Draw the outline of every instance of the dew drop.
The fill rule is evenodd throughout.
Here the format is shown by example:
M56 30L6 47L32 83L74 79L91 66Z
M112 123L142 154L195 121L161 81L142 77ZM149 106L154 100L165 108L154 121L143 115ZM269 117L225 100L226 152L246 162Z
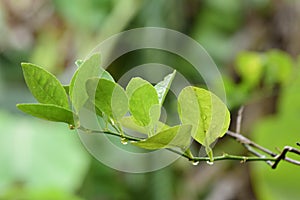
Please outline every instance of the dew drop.
M214 163L210 161L206 161L207 164L209 165L213 165Z
M199 163L199 161L192 161L192 165L197 166Z
M69 124L69 128L70 130L74 130L75 128L75 126L71 124Z
M122 137L121 142L123 145L127 145L128 143L128 139L124 138L123 139Z

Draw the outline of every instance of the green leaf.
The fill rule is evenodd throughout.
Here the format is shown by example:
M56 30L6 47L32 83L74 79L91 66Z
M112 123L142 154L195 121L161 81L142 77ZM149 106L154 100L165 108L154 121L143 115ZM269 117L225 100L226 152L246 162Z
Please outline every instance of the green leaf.
M95 106L105 114L113 119L118 120L124 116L127 113L128 109L128 99L126 94L124 90L121 86L116 83L106 79L101 78L94 78L88 80L86 85L88 94L91 99L92 97L92 102L94 102Z
M80 70L77 69L73 75L73 76L70 83L68 91L70 92L68 93L71 98L72 95L75 82L76 78L77 80L78 71Z
M215 95L207 90L195 87L190 86L183 89L180 94L178 98L178 109L180 118L183 124L191 124L193 127L192 133L192 137L198 142L206 147L207 154L212 156L210 146L218 137L222 137L228 129L230 121L230 114L225 104Z
M120 122L123 127L139 132L139 133L148 134L148 131L146 127L140 126L135 121L135 119L131 116L125 116L127 117L123 117ZM158 121L156 125L156 131L154 132L159 132L167 129L170 128L169 126L159 121Z
M51 121L60 122L64 122L71 125L75 126L74 121L74 113L71 111L62 107L50 104L17 104L17 108L26 113L39 118Z
M273 50L266 53L265 74L266 74L265 79L265 83L270 85L274 85L276 83L285 83L289 81L290 81L290 75L291 75L294 63L290 55L285 52L277 50Z
M174 70L173 73L170 74L165 77L164 80L156 84L154 87L156 90L157 91L160 105L162 105L169 90L171 84L176 74L176 70Z
M258 85L262 77L264 68L263 63L263 59L262 59L260 54L255 52L243 52L238 55L236 62L236 69L239 75L240 75L244 82L242 82L248 86L246 87L252 88Z
M133 92L137 89L146 84L150 84L149 82L141 78L137 77L133 78L132 78L128 84L126 88L126 92L129 98L130 98Z
M38 102L46 104L52 104L60 106L65 108L69 108L68 98L64 88L55 76L38 66L33 64L27 63L21 63L26 83L29 89Z
M106 79L111 81L114 82L115 82L114 78L110 75L110 73L106 71L102 68L100 68L101 70L101 71L100 75L101 73L100 77L103 79Z
M94 54L88 59L83 62L77 70L74 75L71 81L70 86L70 97L73 105L76 111L78 112L83 105L84 105L88 98L88 96L86 90L85 85L88 79L95 77L102 77L102 76L108 79L113 80L109 73L104 70L104 69L100 67L100 54Z
M146 149L152 150L166 148L171 148L178 147L182 149L187 149L190 144L192 126L190 125L178 125L165 130L160 132L153 136L141 141L136 142L132 142L133 145Z
M139 78L135 78L130 81L126 90L127 94L129 98L129 108L130 112L139 126L142 126L147 127L148 131L149 129L148 134L150 135L154 134L155 130L155 125L158 120L159 120L160 114L160 107L157 93L154 87L148 82Z

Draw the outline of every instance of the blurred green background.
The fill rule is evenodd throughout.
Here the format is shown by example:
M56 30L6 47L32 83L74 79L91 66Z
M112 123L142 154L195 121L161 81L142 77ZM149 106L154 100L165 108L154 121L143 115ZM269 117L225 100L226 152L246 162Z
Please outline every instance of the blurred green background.
M113 34L133 28L149 26L170 28L188 35L200 43L210 54L222 73L227 93L227 103L232 113L233 123L231 129L234 130L234 120L239 107L245 104L244 119L241 132L258 143L276 152L286 145L294 146L300 139L300 60L298 56L300 52L300 1L294 0L169 0L165 1L111 0L0 0L0 199L6 200L18 199L27 200L70 200L143 199L184 200L205 199L210 200L259 199L264 200L299 199L300 168L284 162L280 163L277 170L273 170L263 162L242 164L234 161L223 161L210 166L205 163L195 166L181 158L168 167L155 172L140 174L130 174L117 171L102 164L90 156L81 143L77 135L68 129L65 125L47 122L24 115L16 109L15 104L22 102L32 102L33 98L25 86L20 65L21 61L32 62L42 66L56 75L64 83L68 83L75 68L74 61L85 57L97 44ZM157 51L138 51L123 56L109 67L108 71L117 78L133 67L144 62L157 62L180 68L181 72L192 82L197 85L203 84L186 63L178 58L171 61L164 53ZM245 149L230 138L221 138L214 150L218 153L246 154Z

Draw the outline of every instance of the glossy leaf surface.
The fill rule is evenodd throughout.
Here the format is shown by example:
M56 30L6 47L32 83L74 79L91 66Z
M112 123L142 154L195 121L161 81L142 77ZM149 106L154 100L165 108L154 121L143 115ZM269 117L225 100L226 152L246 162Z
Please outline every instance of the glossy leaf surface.
M170 148L177 147L184 149L186 149L190 144L191 132L192 126L190 125L177 125L179 126L172 127L163 131L160 132L153 136L141 141L137 142L132 142L133 145L143 148L151 150L166 148Z
M67 95L64 88L55 76L38 66L33 64L27 63L21 63L26 83L29 89L38 102L46 104L52 104L67 108L69 107Z
M75 125L74 122L74 113L69 110L62 107L50 104L19 104L18 103L17 108L26 113L39 118L51 121L59 122L63 122L71 125Z

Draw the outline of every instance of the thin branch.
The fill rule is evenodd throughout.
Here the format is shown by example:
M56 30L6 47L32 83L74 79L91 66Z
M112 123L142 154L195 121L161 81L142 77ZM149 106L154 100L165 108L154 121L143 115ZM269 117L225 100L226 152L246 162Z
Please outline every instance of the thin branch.
M294 148L289 146L285 146L282 152L277 156L276 155L276 159L273 165L272 166L273 169L275 169L281 160L285 160L286 158L286 154L289 152L296 153L294 154L300 155L300 150ZM294 160L293 163L294 164L300 165L300 161L298 161Z
M255 143L249 139L237 133L231 131L227 131L227 135L235 139L246 147L248 151L257 156L258 157L252 157L224 154L221 156L215 156L213 161L228 160L238 160L242 162L255 161L264 161L271 165L274 170L281 160L285 160L293 164L300 165L300 161L294 160L286 157L287 152L291 152L300 155L300 150L294 148L289 146L285 147L281 154L278 155L263 147ZM127 135L122 135L118 133L107 130L108 131L98 130L94 130L88 129L82 126L81 125L78 129L83 131L88 134L97 133L111 135L125 139L129 141L140 141L144 138L139 138ZM194 157L192 155L169 148L165 149L186 158L190 161L195 162L205 161L209 162L211 158L207 157ZM255 151L252 147L253 147L268 154L273 157L267 157ZM271 162L274 161L274 163Z
M279 160L278 158L278 155L275 153L266 148L261 146L254 142L242 135L231 131L227 131L227 135L235 139L249 150L249 146L252 147L253 147L271 156L276 158L278 160L277 162L281 161L280 160L284 160L291 163L296 165L300 165L300 162L296 160L286 157L285 158L286 153L288 152L292 152L297 154L300 155L300 153L296 153L300 150L294 148L293 147L291 151L289 151L289 148L286 149L286 148L280 153L284 155L284 156L281 156ZM274 163L272 163L268 162L268 164L272 166L273 169L276 168L276 167L278 163L274 166ZM250 153L256 154L257 153L255 150Z
M223 156L216 156L214 157L214 161L229 160L238 160L242 162L242 163L250 161L275 161L276 159L277 158L269 157L254 157L240 156L225 154L221 155ZM206 161L210 162L210 158L208 157L196 157L191 160L193 161Z
M239 109L236 123L236 133L231 133L234 134L236 135L234 136L240 136L239 140L241 141L239 142L244 141L242 144L249 152L256 156L257 156L261 158L265 158L266 157L255 150L250 146L251 142L252 144L253 142L249 140L250 139L244 137L240 134L241 130L242 119L244 108L244 106L243 106ZM271 166L272 166L273 163L269 160L267 160L266 163ZM258 149L260 148L259 146ZM261 149L264 150L266 149Z
M236 123L236 132L239 133L241 132L241 127L242 119L242 115L244 110L244 106L243 106L239 109L237 118Z
M246 144L251 146L265 153L266 153L271 156L274 157L277 155L268 149L259 145L242 135L241 134L230 131L227 131L226 134L234 138L239 142L242 144Z

